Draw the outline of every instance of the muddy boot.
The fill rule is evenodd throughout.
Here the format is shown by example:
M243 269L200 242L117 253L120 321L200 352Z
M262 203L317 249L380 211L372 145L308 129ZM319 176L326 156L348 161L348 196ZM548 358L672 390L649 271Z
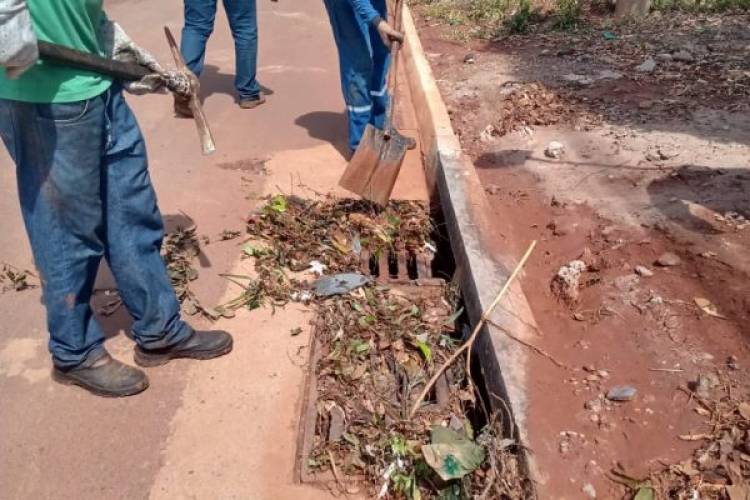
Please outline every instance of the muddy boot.
M134 361L141 367L152 367L162 365L173 359L184 358L204 360L218 357L231 352L233 345L233 340L230 334L224 331L195 331L191 337L176 345L167 348L151 350L142 349L139 345L135 348Z
M69 369L54 368L52 374L53 379L59 383L67 385L77 385L96 395L108 397L121 397L133 395L144 391L149 385L148 378L144 372L136 368L122 363L106 354L92 361L87 361L80 365Z
M174 94L174 111L176 115L187 118L193 118L193 113L189 105L190 99L186 97L176 94Z
M239 102L239 106L244 109L252 109L257 107L261 105L267 101L262 93L257 96L245 98L241 98Z
M416 147L416 140L413 138L409 137L405 137L406 141L406 145L408 150L414 150Z

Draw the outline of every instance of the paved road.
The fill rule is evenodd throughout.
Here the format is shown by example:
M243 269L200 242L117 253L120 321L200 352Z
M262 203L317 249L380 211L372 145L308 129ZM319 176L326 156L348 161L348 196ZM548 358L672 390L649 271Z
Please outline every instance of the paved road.
M266 310L244 313L215 325L236 335L234 354L211 362L180 361L149 371L153 386L139 397L120 400L97 399L80 390L57 386L50 381L43 310L38 290L0 294L0 499L203 498L281 499L286 498L329 498L326 492L293 485L293 469L298 408L303 375L296 354L308 335L289 337L289 329L307 325L310 313L293 307L273 316ZM303 195L331 191L345 163L340 151L345 147L345 125L339 88L336 55L321 1L285 0L280 3L260 2L260 80L274 92L265 106L249 112L235 106L232 83L233 47L223 13L208 48L208 65L203 80L204 104L216 137L218 151L213 157L201 158L193 122L172 117L170 98L159 96L129 97L148 142L152 175L168 227L194 220L200 233L214 238L224 229L244 229L243 217L264 194L281 191ZM165 61L170 60L161 27L166 24L179 34L182 16L180 0L124 1L108 1L110 17L119 21L134 39ZM4 150L0 154L0 261L29 269L33 265L18 209L13 168ZM212 304L236 294L217 274L228 271L245 272L236 241L210 243L201 255L197 292L204 303ZM125 335L131 319L123 309L102 321L110 338L108 348L119 359L131 361L132 343ZM420 199L426 195L417 151L409 157L396 194ZM400 116L402 127L413 130L413 114L407 109ZM97 282L99 287L113 286L105 271Z

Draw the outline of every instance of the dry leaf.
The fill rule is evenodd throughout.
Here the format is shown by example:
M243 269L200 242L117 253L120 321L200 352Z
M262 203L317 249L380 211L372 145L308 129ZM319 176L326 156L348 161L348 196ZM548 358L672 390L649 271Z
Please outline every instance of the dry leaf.
M744 402L739 405L738 410L740 414L744 419L749 420L750 420L750 403L746 402Z
M726 317L718 312L717 306L705 298L700 297L696 297L694 300L695 304L705 313L710 316L722 319L727 319Z

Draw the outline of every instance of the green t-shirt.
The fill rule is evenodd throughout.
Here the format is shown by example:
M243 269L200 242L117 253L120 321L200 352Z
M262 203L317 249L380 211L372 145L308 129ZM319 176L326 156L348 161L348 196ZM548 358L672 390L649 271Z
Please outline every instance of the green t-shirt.
M35 65L15 80L6 78L4 70L0 70L0 98L35 103L59 103L72 102L92 98L106 91L112 83L110 78L99 74L39 61ZM103 0L26 0L30 12L34 29L38 39L87 52L101 55L101 49L97 40L98 28L105 15L102 8Z

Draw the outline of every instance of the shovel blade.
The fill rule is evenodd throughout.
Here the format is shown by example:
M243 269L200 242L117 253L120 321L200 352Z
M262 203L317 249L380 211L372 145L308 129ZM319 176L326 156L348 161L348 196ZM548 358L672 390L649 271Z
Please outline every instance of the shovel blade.
M361 196L365 193L370 180L377 166L380 153L380 147L383 142L383 132L368 124L356 150L339 182L341 187Z
M393 128L387 133L368 124L358 148L339 182L340 186L382 206L387 205L404 159L408 148L408 140Z

